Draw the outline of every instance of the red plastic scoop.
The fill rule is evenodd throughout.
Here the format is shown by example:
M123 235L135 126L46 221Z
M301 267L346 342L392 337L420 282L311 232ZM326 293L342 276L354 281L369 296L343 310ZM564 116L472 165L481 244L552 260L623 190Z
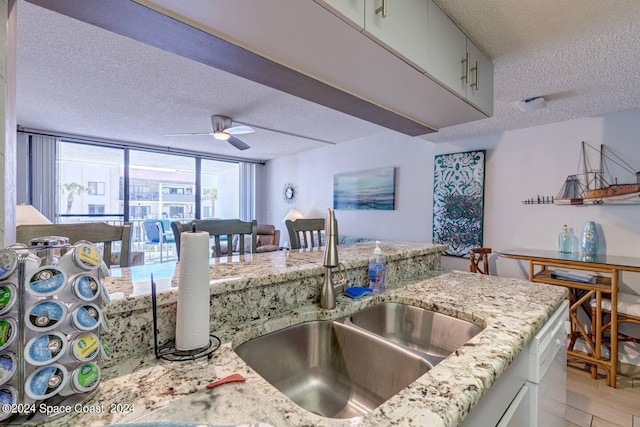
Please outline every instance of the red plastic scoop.
M239 374L234 374L232 375L231 375L211 383L206 386L206 388L211 389L224 384L232 382L243 382L247 380Z

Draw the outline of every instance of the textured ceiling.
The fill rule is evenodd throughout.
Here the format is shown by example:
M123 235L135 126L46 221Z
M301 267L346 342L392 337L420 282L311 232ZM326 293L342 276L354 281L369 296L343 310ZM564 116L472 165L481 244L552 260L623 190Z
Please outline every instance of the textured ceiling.
M24 127L192 150L230 156L264 160L320 147L325 144L260 130L241 138L253 147L243 152L209 137L167 138L163 134L178 132L208 132L210 114L227 114L238 120L324 139L339 143L385 131L381 127L208 67L21 1L18 8L18 73L17 106L18 124ZM435 0L494 61L495 95L494 117L462 125L449 127L421 138L441 142L640 107L640 47L640 0L539 0L532 2L517 0ZM546 109L524 113L515 107L514 102L534 96L544 96L548 102Z

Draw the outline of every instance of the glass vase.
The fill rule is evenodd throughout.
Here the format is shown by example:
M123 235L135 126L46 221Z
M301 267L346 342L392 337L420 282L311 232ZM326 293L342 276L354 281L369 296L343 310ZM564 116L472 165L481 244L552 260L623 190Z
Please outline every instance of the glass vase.
M591 221L587 221L584 225L583 231L581 237L581 246L582 254L586 256L595 256L598 251L598 239L595 222Z

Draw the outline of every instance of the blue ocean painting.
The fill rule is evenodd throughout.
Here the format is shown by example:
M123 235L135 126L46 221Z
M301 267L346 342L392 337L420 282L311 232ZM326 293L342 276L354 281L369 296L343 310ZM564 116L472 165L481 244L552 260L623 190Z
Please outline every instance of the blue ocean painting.
M341 173L334 175L334 201L333 205L334 209L353 210L357 209L378 210L395 210L395 167L382 168L362 171Z

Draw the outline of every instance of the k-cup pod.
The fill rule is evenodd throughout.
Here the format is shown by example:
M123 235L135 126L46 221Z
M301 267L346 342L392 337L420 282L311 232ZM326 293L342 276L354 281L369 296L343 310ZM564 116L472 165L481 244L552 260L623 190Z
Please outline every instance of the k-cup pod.
M103 281L102 283L101 281L101 286L100 299L102 303L102 306L106 306L110 304L111 302L111 297L107 288Z
M72 324L76 329L84 331L91 331L100 325L102 321L102 312L100 308L94 304L88 303L79 306L72 312Z
M68 345L66 336L59 332L51 331L49 333L32 338L27 343L24 350L24 356L26 361L31 364L37 366L42 366L57 361L64 355Z
M0 250L0 280L4 280L12 275L16 271L18 260L18 256L16 252L12 249L5 248L5 249Z
M6 318L1 320L0 321L0 351L1 351L9 347L15 340L18 334L18 330L17 325L15 320L11 318Z
M18 395L17 391L14 387L7 385L0 387L0 408L2 408L6 405L9 405L9 409L14 404L18 403ZM0 422L8 418L13 415L13 412L9 411L0 410Z
M102 314L100 325L100 329L102 333L107 333L111 332L111 323L108 318L105 311L103 311Z
M57 248L61 247L68 246L69 241L67 237L59 236L44 236L36 238L29 240L29 248L41 248L43 249L48 248Z
M84 332L79 334L71 341L70 348L65 359L66 360L70 360L74 362L87 362L95 359L100 352L100 341L97 335L91 332Z
M15 374L17 370L17 360L16 355L12 352L5 352L0 354L0 385L5 384L12 379Z
M100 344L100 358L103 360L110 360L112 356L112 353L109 345L107 341L103 339L101 339Z
M94 390L98 387L101 377L100 367L97 364L89 362L90 363L83 363L71 373L69 382L65 388L60 391L60 395L65 396L77 393L86 393Z
M97 269L100 265L102 260L102 257L99 251L92 243L85 241L78 241L60 258L58 265L68 271L78 272L81 271L89 271Z
M90 274L84 273L71 277L70 281L74 296L83 301L90 302L96 300L99 296L101 289L101 285L99 279Z
M65 303L59 300L49 299L42 300L27 308L25 315L25 323L30 329L38 332L47 331L54 329L64 321L67 315L67 307Z
M2 283L0 286L0 316L4 315L10 312L14 306L17 299L17 290L16 286L12 283Z
M45 266L38 269L26 278L25 289L31 294L37 297L44 297L53 295L59 293L65 286L67 282L67 275L62 269L51 266Z
M36 400L43 400L58 394L64 387L68 380L68 370L62 365L54 362L54 364L37 368L26 380L24 390L29 398Z

